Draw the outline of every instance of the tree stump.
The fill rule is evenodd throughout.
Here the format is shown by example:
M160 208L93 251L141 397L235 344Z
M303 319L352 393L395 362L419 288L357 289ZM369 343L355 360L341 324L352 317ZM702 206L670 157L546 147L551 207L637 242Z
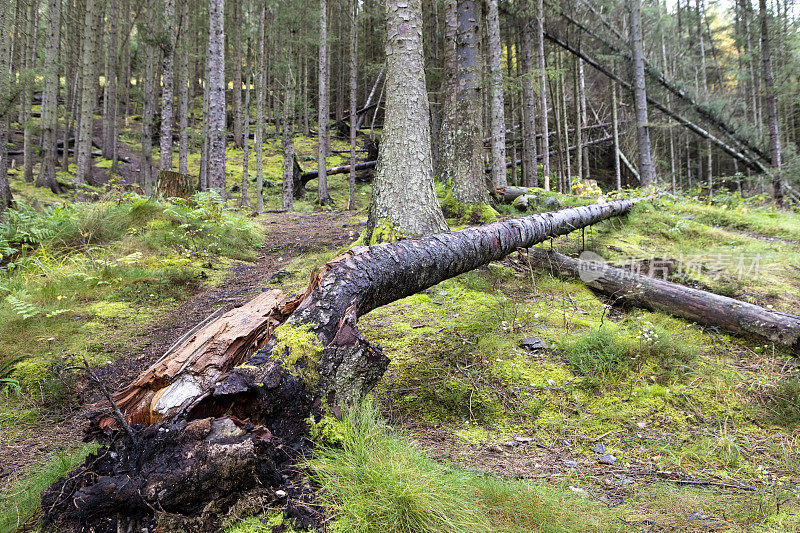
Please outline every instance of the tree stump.
M190 175L172 171L162 170L158 172L154 194L165 198L178 197L188 199L195 193L194 181Z

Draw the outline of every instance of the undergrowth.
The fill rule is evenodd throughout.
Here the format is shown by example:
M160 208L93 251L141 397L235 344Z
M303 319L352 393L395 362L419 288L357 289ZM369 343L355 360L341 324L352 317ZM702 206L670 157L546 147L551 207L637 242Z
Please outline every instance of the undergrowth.
M383 533L442 532L525 532L616 531L617 527L610 524L611 514L605 509L581 499L563 488L500 479L451 468L431 460L412 445L408 438L386 426L373 403L364 402L347 412L343 420L343 439L340 447L322 447L315 450L307 464L321 484L321 497L336 520L330 530L338 532L379 532Z

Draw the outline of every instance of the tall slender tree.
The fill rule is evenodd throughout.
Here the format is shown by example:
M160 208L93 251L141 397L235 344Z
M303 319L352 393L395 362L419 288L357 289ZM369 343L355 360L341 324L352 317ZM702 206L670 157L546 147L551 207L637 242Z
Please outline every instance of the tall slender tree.
M96 52L97 28L102 11L98 7L96 0L86 0L86 7L83 28L81 62L81 74L82 82L80 104L80 116L79 129L76 144L76 182L80 184L84 183L89 174L92 163L92 144L97 77L99 60Z
M506 128L504 107L503 78L500 26L498 0L487 0L487 25L489 64L491 76L490 82L491 92L491 140L492 162L492 184L494 188L507 186L506 159L506 139L505 132Z
M329 111L328 76L327 9L327 0L320 0L319 39L318 107L318 179L318 200L321 206L333 203L328 191L327 178L327 157L329 145L328 128Z
M550 189L550 162L549 123L547 93L547 83L546 60L544 44L544 4L543 0L536 0L537 45L537 59L540 105L540 121L542 132L542 143L541 141L542 155L543 185L546 191Z
M222 198L226 198L226 150L225 91L224 0L209 0L209 35L208 58L208 92L209 110L208 177L209 188L215 190Z
M61 15L62 0L48 0L48 10L47 39L45 45L43 80L43 94L41 112L42 139L43 157L39 173L36 179L36 185L49 188L55 193L61 192L60 187L56 179L57 145L59 72L59 59Z
M357 115L358 65L358 0L349 0L350 7L349 11L350 17L350 40L349 45L350 67L349 88L350 124L350 166L349 181L348 210L354 210L356 206L355 199L355 182L356 146L358 119Z
M533 20L530 14L530 8L528 0L521 0L520 7L522 11L520 43L521 47L520 52L523 76L521 80L523 105L522 104L523 127L523 160L525 172L523 185L539 187L536 143L535 104L533 49L532 28Z
M8 132L9 116L13 101L13 97L11 88L10 63L12 13L9 1L0 0L0 214L12 205L13 199L8 180Z
M780 133L778 119L775 80L772 63L769 24L766 0L759 0L759 11L761 31L761 43L764 80L764 87L766 91L765 103L767 108L770 154L773 171L773 189L776 202L779 206L783 204L781 145Z
M173 106L174 102L174 55L176 39L175 26L175 0L163 0L164 16L163 32L161 42L163 66L162 76L161 110L160 143L160 170L172 170L173 164L173 138L172 133L174 122Z
M265 36L266 14L266 2L262 2L259 16L258 35L257 39L258 45L258 73L256 107L256 125L254 137L254 142L256 153L256 212L260 213L264 211L263 190L263 136L265 121L264 117L266 101L266 76L267 72L266 65Z
M650 186L655 178L655 168L652 160L649 127L643 51L642 42L641 14L640 0L628 0L630 16L630 39L633 62L634 88L634 103L637 125L637 135L639 154L641 185L645 187Z
M179 0L180 10L180 17L178 43L177 48L178 64L177 87L177 105L179 136L179 172L183 174L188 173L189 99L189 0Z

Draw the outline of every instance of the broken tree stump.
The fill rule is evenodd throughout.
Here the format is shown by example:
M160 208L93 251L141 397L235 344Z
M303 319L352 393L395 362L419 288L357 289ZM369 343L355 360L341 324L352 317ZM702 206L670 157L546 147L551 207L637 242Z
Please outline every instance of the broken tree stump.
M186 199L190 198L195 193L194 181L190 175L172 171L160 170L158 173L154 190L154 194L163 198L178 197Z
M762 342L770 342L786 346L795 353L800 355L800 316L772 311L753 304L663 280L633 273L596 261L585 261L571 258L554 251L547 251L540 248L529 248L528 253L532 264L537 264L545 268L549 267L565 276L582 280L588 286L615 299L619 299L636 306L664 312L704 325L718 327L731 333Z

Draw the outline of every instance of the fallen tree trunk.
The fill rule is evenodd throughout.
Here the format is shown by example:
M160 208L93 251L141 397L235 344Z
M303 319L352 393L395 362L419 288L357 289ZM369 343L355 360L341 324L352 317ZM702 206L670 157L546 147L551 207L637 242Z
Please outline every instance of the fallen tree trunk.
M325 265L303 293L287 300L274 290L192 332L172 351L114 397L125 418L116 420L106 409L93 417L93 433L110 432L111 445L86 459L84 465L43 492L44 530L71 531L152 531L158 526L194 531L213 530L220 524L214 519L232 507L241 498L260 497L266 507L280 499L278 488L297 498L302 491L301 472L291 466L303 449L312 414L318 422L324 411L340 417L342 407L362 397L373 388L388 366L388 358L358 332L356 321L362 314L542 241L628 212L637 200L620 200L525 217L428 237L368 247L356 247ZM303 520L301 505L289 509L286 515ZM113 427L133 423L129 433ZM135 425L158 421L147 428Z
M300 178L302 188L310 181L318 177L318 170L312 170L314 171L304 172ZM331 175L349 173L350 171L350 165L340 166L326 169L326 174ZM367 161L367 162L356 163L355 170L358 171L369 169L374 169L378 161Z
M762 307L735 299L688 287L660 279L637 274L599 262L574 259L559 253L538 248L530 248L528 252L531 263L550 267L562 275L582 280L590 287L617 300L622 300L636 306L664 312L708 326L718 327L726 331L761 342L770 342L785 346L800 355L800 316L771 311Z

